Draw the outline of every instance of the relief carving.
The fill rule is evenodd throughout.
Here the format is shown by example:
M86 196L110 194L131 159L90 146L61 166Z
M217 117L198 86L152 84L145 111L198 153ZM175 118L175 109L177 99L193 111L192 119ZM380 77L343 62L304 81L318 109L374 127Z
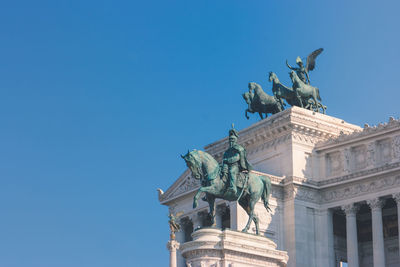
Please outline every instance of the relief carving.
M352 160L354 168L352 169L356 170L360 170L365 168L366 167L367 159L367 149L365 145L361 145L363 146L354 147L352 150Z
M340 152L335 152L331 153L327 153L326 157L327 175L330 176L337 175L341 174L343 170L342 157Z
M398 160L399 158L400 160L400 136L395 136L392 141L393 157L393 158Z
M328 190L322 193L322 200L328 202L332 202L337 200L344 199L367 194L378 191L391 188L395 186L400 186L400 176L392 177L394 176L389 176L381 179L377 181L371 181L357 184L333 190Z
M367 149L367 167L373 167L375 164L375 142L372 142L368 144Z

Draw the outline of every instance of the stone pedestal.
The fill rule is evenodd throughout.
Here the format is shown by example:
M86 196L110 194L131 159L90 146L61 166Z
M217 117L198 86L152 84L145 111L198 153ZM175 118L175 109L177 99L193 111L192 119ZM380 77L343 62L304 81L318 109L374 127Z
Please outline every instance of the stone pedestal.
M186 260L187 266L192 267L201 267L205 266L220 267L229 267L270 266L283 267L287 266L288 256L286 252L277 250L274 242L265 237L229 230L222 230L210 228L207 228L196 231L192 234L193 240L184 244L180 248L183 256Z

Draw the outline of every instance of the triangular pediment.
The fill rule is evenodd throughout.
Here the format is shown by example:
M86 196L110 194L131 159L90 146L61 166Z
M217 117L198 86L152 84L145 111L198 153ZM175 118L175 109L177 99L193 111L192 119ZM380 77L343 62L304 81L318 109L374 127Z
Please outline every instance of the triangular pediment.
M182 175L172 184L164 194L160 195L159 196L159 201L163 204L164 204L170 201L186 194L199 188L200 186L200 181L196 179L193 178L189 169L186 169Z

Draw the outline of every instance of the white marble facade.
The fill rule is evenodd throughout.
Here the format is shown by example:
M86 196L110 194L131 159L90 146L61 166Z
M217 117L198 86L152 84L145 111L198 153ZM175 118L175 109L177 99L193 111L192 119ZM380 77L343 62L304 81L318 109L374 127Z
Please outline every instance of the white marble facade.
M240 131L239 142L247 149L249 161L253 164L255 170L271 177L273 186L271 201L272 212L268 214L260 202L256 209L260 219L262 233L276 243L279 250L287 251L289 257L288 266L333 267L339 266L341 261L348 262L348 266L400 266L399 252L400 170L400 121L390 118L387 123L372 127L365 124L364 128L347 123L340 119L299 108L293 107ZM184 231L177 233L177 240L181 245L190 240L193 229L207 225L207 203L200 201L198 209L192 210L192 199L199 185L187 169L167 191L159 196L161 204L168 206L172 212L184 212L181 222ZM217 223L219 227L241 230L247 220L247 215L241 207L234 202L228 203L219 199L217 203ZM227 148L227 137L203 148L219 160ZM185 260L178 249L177 263L179 267L187 266Z

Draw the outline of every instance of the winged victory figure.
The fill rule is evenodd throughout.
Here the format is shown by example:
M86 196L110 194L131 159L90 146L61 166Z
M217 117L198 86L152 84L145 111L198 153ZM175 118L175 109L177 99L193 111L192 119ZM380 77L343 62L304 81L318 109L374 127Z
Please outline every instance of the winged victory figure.
M319 48L308 55L306 65L305 67L300 57L297 57L296 62L299 67L292 67L289 65L287 60L286 59L286 64L291 70L295 71L298 77L306 84L310 84L310 81L308 72L314 70L315 66L315 61L318 55L322 53L323 49L324 48Z

